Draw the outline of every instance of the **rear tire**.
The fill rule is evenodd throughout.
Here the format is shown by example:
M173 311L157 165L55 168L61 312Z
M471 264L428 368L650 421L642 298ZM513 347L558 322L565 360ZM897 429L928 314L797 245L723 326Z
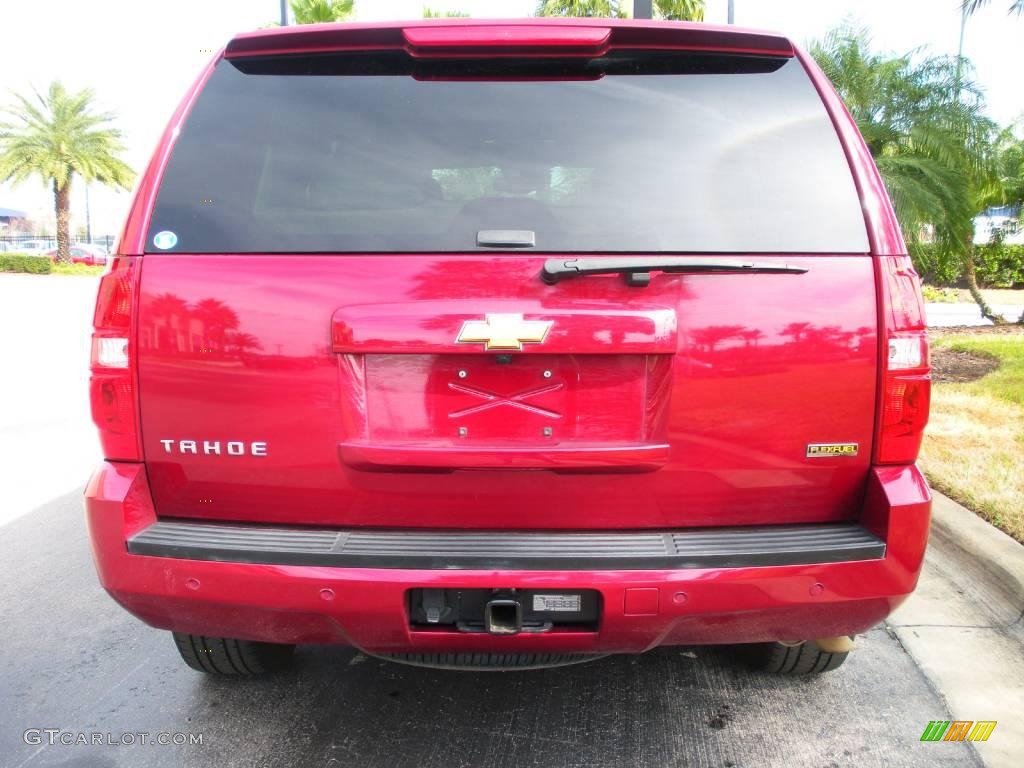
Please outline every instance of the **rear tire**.
M849 656L849 652L830 652L823 650L813 641L807 641L798 645L788 645L778 642L753 645L749 647L749 655L752 666L761 671L790 676L818 674L834 670L841 666Z
M284 669L290 665L293 657L294 645L273 644L173 632L173 637L181 657L190 668L209 674L228 676L255 676Z

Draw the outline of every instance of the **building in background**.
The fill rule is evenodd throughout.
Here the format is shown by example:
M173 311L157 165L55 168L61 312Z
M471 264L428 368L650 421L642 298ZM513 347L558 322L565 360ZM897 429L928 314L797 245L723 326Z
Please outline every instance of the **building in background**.
M12 224L18 220L22 220L26 218L26 212L9 208L0 207L0 234L8 234L12 229Z
M1024 229L1021 225L1020 219L1021 211L1019 207L1007 205L987 209L974 219L974 244L983 244L991 242L994 238L999 237L1005 244L1024 244Z

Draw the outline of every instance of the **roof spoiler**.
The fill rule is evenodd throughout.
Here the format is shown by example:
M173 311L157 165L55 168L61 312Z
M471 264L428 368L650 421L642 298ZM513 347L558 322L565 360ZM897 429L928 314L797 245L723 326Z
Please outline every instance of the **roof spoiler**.
M603 55L613 49L647 50L678 50L792 57L795 51L787 38L775 33L701 24L601 19L586 20L528 19L505 21L459 19L455 20L364 24L352 23L308 25L267 29L238 35L229 42L225 50L225 58L336 52L403 50L414 58L449 58L481 56L575 56L591 58Z

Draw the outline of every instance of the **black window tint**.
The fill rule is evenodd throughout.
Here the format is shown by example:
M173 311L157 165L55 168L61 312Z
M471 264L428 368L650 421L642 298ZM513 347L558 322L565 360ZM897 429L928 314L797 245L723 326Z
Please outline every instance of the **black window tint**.
M849 167L823 104L798 61L703 54L649 55L633 54L579 63L553 62L416 63L402 55L293 57L220 63L197 101L177 141L164 176L149 232L148 249L206 253L304 252L474 251L479 229L534 230L538 252L867 252L865 224Z

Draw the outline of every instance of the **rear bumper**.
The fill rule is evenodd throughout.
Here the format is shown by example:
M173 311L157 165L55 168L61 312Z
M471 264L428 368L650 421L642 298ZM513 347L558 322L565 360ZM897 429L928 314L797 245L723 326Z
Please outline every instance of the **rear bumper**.
M485 540L463 541L462 553L446 562L429 536L408 550L408 541L396 547L386 534L352 547L340 532L298 541L260 528L257 536L205 526L182 526L157 520L142 465L106 463L93 475L86 492L87 516L100 583L127 610L157 628L270 642L351 644L375 653L455 651L592 653L637 652L662 644L736 643L827 637L862 632L885 618L915 587L928 534L931 494L915 467L876 468L870 480L860 526L827 527L764 536L754 528L746 538L693 538L689 533L562 537L557 545L512 535L490 553ZM599 590L604 604L598 631L557 631L509 636L409 629L406 592L416 587ZM537 544L555 549L536 556Z

